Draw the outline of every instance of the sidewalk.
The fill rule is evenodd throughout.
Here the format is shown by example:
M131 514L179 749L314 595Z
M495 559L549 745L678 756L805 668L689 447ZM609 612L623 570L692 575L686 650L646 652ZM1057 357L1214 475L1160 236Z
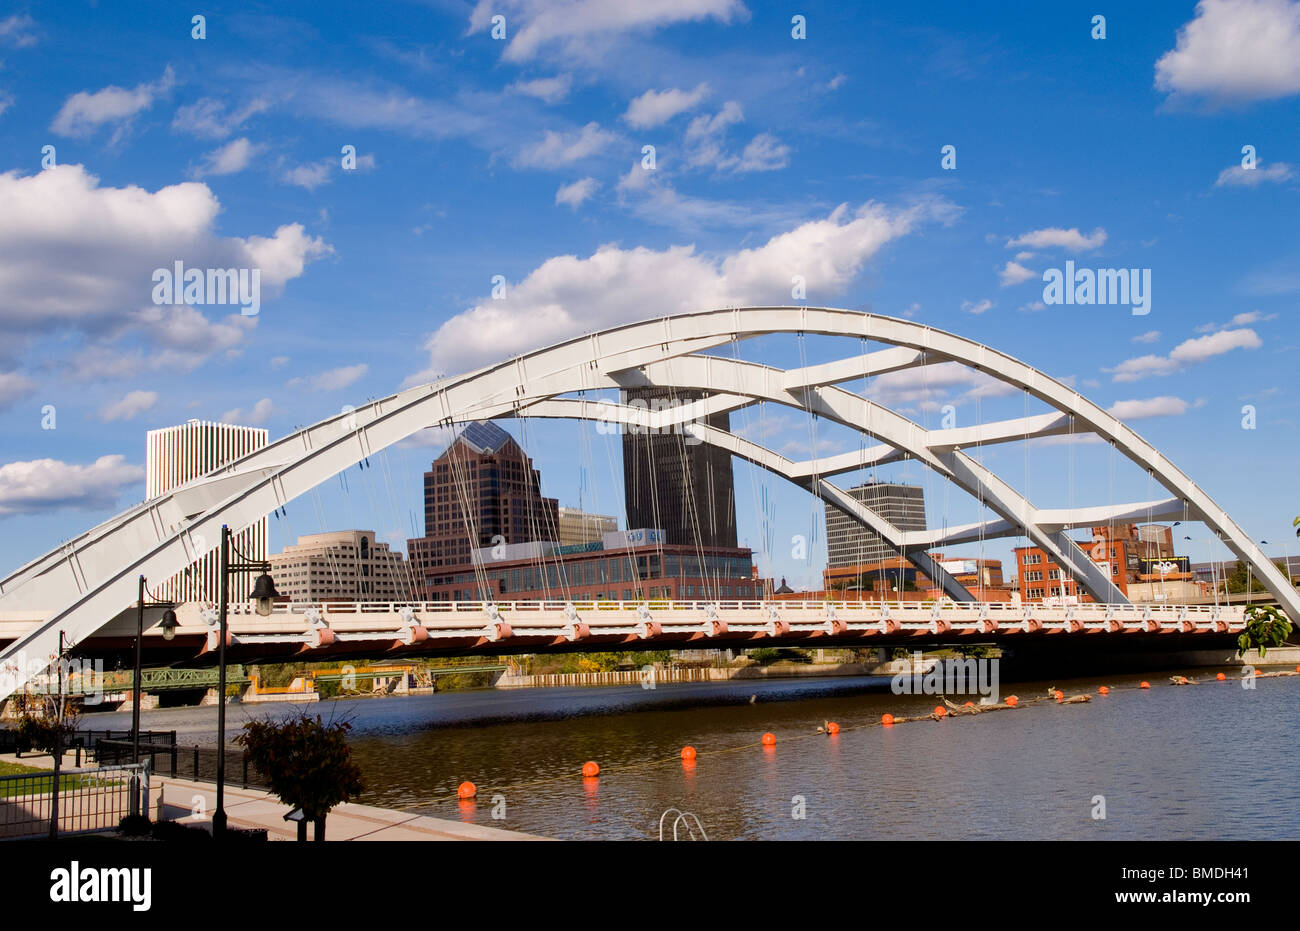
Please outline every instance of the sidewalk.
M326 822L326 836L329 841L375 840L384 841L416 841L463 840L476 841L542 840L547 838L515 831L385 809L357 803L344 803L331 810ZM209 822L215 806L215 785L153 774L150 780L150 817L157 819L164 816L188 824ZM266 829L269 840L296 841L297 825L283 820L289 808L272 794L259 789L228 785L225 790L225 803L229 826L236 828ZM32 752L16 760L13 754L0 754L0 760L38 769L53 769L53 757ZM192 815L201 796L204 815L201 819ZM73 769L73 757L70 753L64 760L63 769ZM308 836L312 836L313 828L309 825Z

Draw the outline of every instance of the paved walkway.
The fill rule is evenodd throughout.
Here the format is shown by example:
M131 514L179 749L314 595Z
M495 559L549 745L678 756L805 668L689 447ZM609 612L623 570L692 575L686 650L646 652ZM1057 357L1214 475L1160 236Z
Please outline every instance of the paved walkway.
M326 834L329 841L375 840L388 841L468 840L472 841L543 840L547 838L515 831L385 809L357 803L343 803L331 811L326 822ZM208 823L215 806L215 785L155 774L150 779L151 818L163 817L187 823ZM277 798L264 790L227 785L224 798L230 827L266 829L270 840L296 840L297 825L282 819L289 809ZM30 753L17 760L12 754L0 754L0 761L13 762L33 768L52 769L52 756ZM70 753L62 765L69 770L74 764ZM192 813L197 810L204 812L201 818ZM313 832L309 825L309 839Z

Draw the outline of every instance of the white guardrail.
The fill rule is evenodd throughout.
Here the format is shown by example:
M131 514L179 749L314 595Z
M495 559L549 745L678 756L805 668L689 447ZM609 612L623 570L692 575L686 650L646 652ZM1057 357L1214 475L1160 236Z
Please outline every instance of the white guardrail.
M1243 628L1245 606L1089 604L1062 607L1031 604L816 601L645 601L383 602L279 603L269 617L258 616L248 604L232 605L228 620L231 643L296 642L313 648L348 642L391 641L406 645L430 641L499 641L518 638L585 640L593 638L723 637L798 636L820 632L828 636L923 635L985 636L1014 634L1235 633ZM206 633L209 650L217 648L218 614L210 605L187 604L178 609L178 636Z

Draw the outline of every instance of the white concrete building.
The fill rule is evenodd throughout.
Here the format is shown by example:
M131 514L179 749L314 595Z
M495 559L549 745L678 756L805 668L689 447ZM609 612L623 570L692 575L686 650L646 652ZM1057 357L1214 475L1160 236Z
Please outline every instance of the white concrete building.
M374 531L352 530L304 535L282 552L271 556L272 574L278 593L296 602L315 602L338 599L350 601L404 601L413 599L413 577L403 553L391 551L388 543L376 542Z

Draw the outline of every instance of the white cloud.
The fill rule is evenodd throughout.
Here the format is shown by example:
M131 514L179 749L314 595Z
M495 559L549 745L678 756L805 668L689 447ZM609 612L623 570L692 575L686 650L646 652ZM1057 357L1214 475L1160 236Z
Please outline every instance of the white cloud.
M12 94L4 91L0 91L0 115L2 115L13 103L15 99Z
M742 152L738 162L735 166L735 170L741 172L780 170L788 165L789 147L770 134L762 133L753 138Z
M368 370L368 364L362 363L355 365L335 368L314 376L294 378L288 383L292 386L299 386L306 385L317 391L328 391L339 390L349 386L365 375Z
M594 120L575 132L565 133L547 131L543 139L521 151L516 159L516 165L523 167L552 168L562 167L601 153L618 139L617 134L600 128Z
M119 400L105 405L99 410L99 418L102 422L125 421L153 408L158 399L158 393L151 391L136 390L130 392Z
M1029 232L1009 240L1005 245L1009 248L1026 246L1032 249L1040 249L1057 247L1076 252L1096 249L1108 239L1105 230L1099 227L1089 235L1082 234L1076 226L1070 229L1056 228L1046 228Z
M645 32L668 25L714 19L725 24L748 17L748 12L740 0L642 0L636 3L610 3L605 0L574 0L561 4L543 0L479 0L470 17L469 34L492 30L492 16L505 16L509 39L502 56L507 61L522 62L538 56L544 49L552 50L560 57L588 58L593 50L625 34Z
M978 302L963 301L961 307L962 310L975 315L980 315L995 306L991 300L984 299Z
M550 258L509 289L506 300L485 300L445 322L428 341L432 372L455 372L584 332L636 320L735 303L748 304L788 302L791 276L799 273L807 279L810 300L842 292L883 245L909 232L919 221L934 218L940 209L929 205L894 211L873 202L853 210L842 204L825 219L809 221L758 246L713 259L696 253L694 246L671 246L661 251L604 244L587 258L569 255ZM410 378L414 383L428 376L428 372Z
M1252 329L1221 330L1209 335L1189 339L1179 344L1167 357L1149 355L1126 360L1116 367L1105 371L1112 373L1114 382L1131 382L1150 376L1162 376L1174 373L1186 366L1196 364L1238 348L1255 349L1262 347L1262 342Z
M1230 323L1236 326L1243 326L1254 323L1271 321L1278 316L1276 313L1266 315L1257 310L1235 314Z
M21 48L29 47L37 43L37 39L34 30L35 22L29 14L14 14L0 21L0 42L14 47Z
M1161 332L1157 330L1152 330L1139 335L1132 337L1132 342L1146 344L1157 342L1160 338Z
M282 177L285 182L292 185L299 186L311 191L329 181L334 161L329 159L316 162L299 165L285 171Z
M276 412L271 400L266 397L256 402L250 411L246 412L239 408L234 409L223 412L218 420L223 423L250 426L260 426L266 423Z
M1008 261L999 273L1001 287L1009 287L1038 277L1038 273L1014 261Z
M15 372L0 372L0 410L6 409L19 399L28 395L35 389L36 383L30 379Z
M113 140L117 141L134 116L152 106L156 99L168 93L174 84L174 74L169 64L156 82L139 84L131 91L112 85L95 92L79 92L67 98L52 123L50 129L60 135L77 138L88 137L103 125L118 125Z
M526 81L517 81L508 86L507 91L542 100L547 103L556 103L563 100L569 94L572 84L572 77L568 73L548 78L542 78Z
M1266 100L1300 93L1300 3L1283 0L1202 0L1197 5L1195 18L1179 29L1176 47L1160 57L1155 66L1155 87L1169 94L1189 94L1230 101Z
M209 175L226 175L236 173L246 168L259 147L253 144L246 137L241 137L207 154L199 168L194 171L195 178Z
M681 113L692 109L700 103L709 92L708 83L700 83L691 92L675 88L661 91L649 90L632 100L623 118L632 127L640 129L650 128L661 125Z
M0 515L40 512L62 508L91 509L109 508L115 505L125 486L144 481L144 468L126 463L122 455L106 455L89 465L75 465L52 459L11 462L0 467Z
M225 103L215 98L203 98L193 104L178 108L171 125L173 131L186 133L199 138L216 139L226 138L241 127L251 117L267 110L270 106L266 100L259 98L254 99L240 109L227 113Z
M1108 413L1122 421L1127 421L1160 416L1177 416L1185 414L1189 407L1188 402L1180 398L1169 396L1162 396L1146 399L1134 399L1117 401L1108 409Z
M831 90L835 90L844 84L847 79L844 74L838 74L827 83L827 89Z
M1270 164L1267 168L1259 167L1248 169L1239 164L1222 170L1215 183L1216 187L1228 186L1255 187L1265 183L1279 183L1295 176L1294 167L1287 163L1277 162Z
M575 209L596 192L600 183L590 176L567 185L561 186L557 191L555 198L555 204L566 204Z
M184 305L159 307L152 303L153 272L182 260L187 268L260 268L263 300L303 273L308 262L332 251L328 245L296 224L281 226L272 237L218 237L213 230L221 205L211 190L202 182L184 182L151 192L136 186L104 187L80 165L62 165L24 177L12 171L0 175L0 280L0 333L34 335L74 326L97 338L118 339L125 329L141 327L170 346L184 341L183 332L207 331L202 340L188 340L190 346L209 353L214 330L223 349L232 345L230 338L246 334L257 318L244 318L244 323L210 323L195 309ZM130 361L128 351L114 347L124 360ZM92 358L100 347L86 349Z

